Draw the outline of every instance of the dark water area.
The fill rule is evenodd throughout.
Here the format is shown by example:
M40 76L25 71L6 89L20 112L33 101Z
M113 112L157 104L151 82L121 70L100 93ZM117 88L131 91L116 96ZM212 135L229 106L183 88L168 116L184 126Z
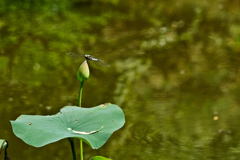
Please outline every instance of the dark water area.
M126 118L125 126L114 133L102 148L95 150L84 143L84 159L89 159L94 156L99 155L118 160L145 160L149 159L160 160L240 160L240 79L240 15L240 0L204 0L200 1L192 0L170 0L166 1L152 0L70 0L54 1L42 0L28 0L16 1L0 0L0 134L0 139L6 139L9 143L8 154L11 159L24 160L33 159L37 160L50 159L55 160L72 159L71 149L68 140L64 139L40 148L29 146L13 134L10 120L14 120L22 114L33 115L49 115L56 114L63 107L67 105L78 105L78 92L80 83L76 76L78 68L84 59L71 59L64 52L71 51L86 54L90 54L103 59L111 64L110 68L102 67L90 62L90 78L84 83L83 92L82 106L87 108L108 102L121 106ZM76 139L77 154L79 158L78 142Z

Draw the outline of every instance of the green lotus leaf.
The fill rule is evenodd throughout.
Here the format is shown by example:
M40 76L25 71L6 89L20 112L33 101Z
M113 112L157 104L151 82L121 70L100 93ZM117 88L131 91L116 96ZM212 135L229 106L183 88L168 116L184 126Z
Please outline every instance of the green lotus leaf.
M121 109L116 105L107 103L91 108L82 108L74 106L67 106L61 109L60 112L55 115L49 116L42 116L34 115L36 116L28 115L22 115L14 121L11 121L12 126L14 134L21 139L26 143L35 147L39 147L55 142L64 138L77 138L81 139L88 144L94 149L100 148L109 138L113 132L119 129L123 126L125 122L125 118L123 113Z
M101 156L96 156L90 159L93 160L112 160Z

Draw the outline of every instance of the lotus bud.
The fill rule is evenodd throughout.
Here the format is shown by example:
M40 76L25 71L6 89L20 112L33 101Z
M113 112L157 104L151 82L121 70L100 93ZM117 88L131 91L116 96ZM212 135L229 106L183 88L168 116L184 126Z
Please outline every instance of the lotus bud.
M80 82L84 82L89 78L90 72L89 67L86 59L80 66L77 73L77 78Z

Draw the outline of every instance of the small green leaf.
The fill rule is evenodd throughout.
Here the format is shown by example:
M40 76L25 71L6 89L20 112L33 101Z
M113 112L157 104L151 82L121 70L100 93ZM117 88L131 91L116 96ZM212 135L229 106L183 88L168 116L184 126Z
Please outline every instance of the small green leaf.
M1 151L1 150L5 148L7 145L6 141L2 139L0 139L0 153ZM2 145L2 149L1 147ZM4 144L3 145L3 143L4 143Z
M101 156L96 156L90 159L93 160L112 160Z
M10 160L10 158L8 157L8 155L7 155L8 142L6 140L0 139L0 155L1 155L2 151L5 147L4 158L5 160ZM6 148L5 148L6 147Z
M12 126L14 134L28 144L37 147L39 147L55 142L64 138L77 138L81 139L91 146L94 149L100 148L104 143L108 140L112 133L120 128L124 125L125 121L124 115L121 109L116 105L107 103L91 108L82 108L74 106L67 106L61 109L60 112L55 115L49 116L42 116L22 115L14 121L11 121Z

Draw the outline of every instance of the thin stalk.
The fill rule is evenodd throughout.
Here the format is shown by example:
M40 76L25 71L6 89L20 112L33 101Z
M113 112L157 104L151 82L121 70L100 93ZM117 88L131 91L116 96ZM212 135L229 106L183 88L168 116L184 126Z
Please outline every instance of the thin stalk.
M80 83L79 97L79 107L81 107L81 103L82 93L83 82ZM83 149L82 140L80 140L80 160L83 160Z
M79 97L79 107L81 107L81 102L82 92L83 82L80 83Z
M73 138L68 138L69 142L70 142L72 151L73 159L74 160L76 160L76 156L74 144Z

